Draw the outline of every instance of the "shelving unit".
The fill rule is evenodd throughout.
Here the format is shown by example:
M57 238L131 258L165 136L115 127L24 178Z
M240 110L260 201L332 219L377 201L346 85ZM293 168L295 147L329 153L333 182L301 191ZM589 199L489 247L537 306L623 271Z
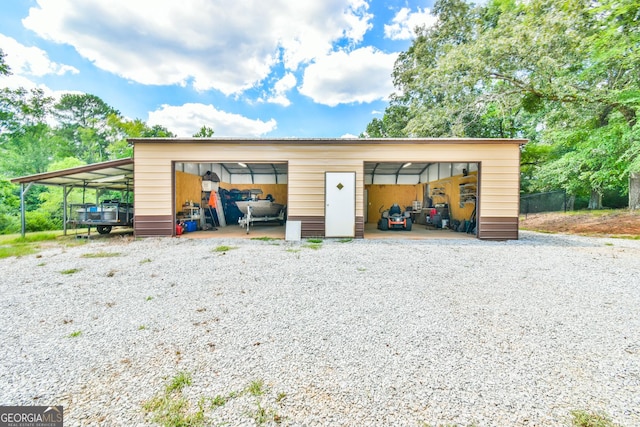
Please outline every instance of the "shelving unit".
M441 187L440 186L436 187L432 187L430 196L434 202L435 204L436 200L440 201L445 202L447 198L445 187Z
M201 217L201 208L196 206L186 205L182 205L182 211L178 214L178 218L185 221L196 221L198 224Z
M461 179L462 182L459 185L460 203L460 207L463 208L467 204L475 204L477 197L477 179L475 175L469 175Z

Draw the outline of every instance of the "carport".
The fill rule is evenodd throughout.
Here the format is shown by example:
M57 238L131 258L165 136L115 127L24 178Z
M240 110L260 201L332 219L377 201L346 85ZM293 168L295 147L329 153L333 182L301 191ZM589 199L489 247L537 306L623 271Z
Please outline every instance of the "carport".
M33 184L63 187L63 226L64 234L67 235L68 211L68 206L67 202L68 196L73 189L80 188L84 190L90 189L95 191L96 205L102 191L112 190L123 192L133 191L134 162L133 158L126 158L50 172L15 178L10 181L15 184L20 184L21 228L21 233L24 238L26 230L25 211L25 196Z

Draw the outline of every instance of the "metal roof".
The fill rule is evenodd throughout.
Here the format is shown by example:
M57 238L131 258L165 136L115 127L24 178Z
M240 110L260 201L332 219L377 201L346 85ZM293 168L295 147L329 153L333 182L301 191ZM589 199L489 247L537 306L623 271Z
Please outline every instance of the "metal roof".
M12 179L11 182L18 184L36 184L100 189L119 190L133 189L134 162L133 158L127 158L86 165L57 171L25 176Z

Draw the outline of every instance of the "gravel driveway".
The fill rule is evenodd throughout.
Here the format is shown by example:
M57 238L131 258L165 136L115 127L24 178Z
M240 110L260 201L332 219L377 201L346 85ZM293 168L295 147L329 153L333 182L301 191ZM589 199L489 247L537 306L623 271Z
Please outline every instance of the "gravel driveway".
M179 375L190 376L191 384L170 396L187 398L194 414L200 401L207 425L378 426L390 425L525 426L569 426L573 409L603 412L625 427L640 426L640 241L587 238L521 232L520 241L486 242L476 240L372 241L357 240L346 242L330 239L322 243L219 239L114 239L83 242L77 246L48 248L35 255L0 260L0 405L64 405L65 426L103 425L118 426L151 425L154 414L142 406L165 393L166 385Z

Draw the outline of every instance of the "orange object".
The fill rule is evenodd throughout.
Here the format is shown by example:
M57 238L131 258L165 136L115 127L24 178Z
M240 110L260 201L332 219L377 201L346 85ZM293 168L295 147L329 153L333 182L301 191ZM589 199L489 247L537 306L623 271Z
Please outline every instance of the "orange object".
M211 191L208 203L209 206L213 208L216 208L217 205L216 200L216 193L215 191Z

